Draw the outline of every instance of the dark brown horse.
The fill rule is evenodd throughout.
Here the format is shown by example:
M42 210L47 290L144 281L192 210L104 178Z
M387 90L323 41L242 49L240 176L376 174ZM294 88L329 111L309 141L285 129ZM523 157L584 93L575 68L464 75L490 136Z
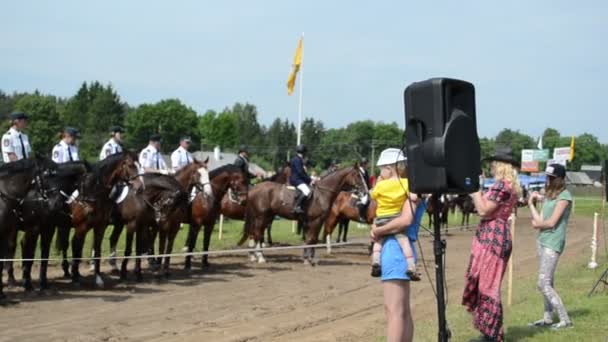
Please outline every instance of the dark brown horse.
M261 263L265 262L261 242L264 230L277 215L287 219L296 220L303 219L307 244L315 244L318 240L319 231L327 216L333 203L340 192L345 190L356 189L364 193L365 189L364 182L357 163L355 166L342 169L328 175L316 183L313 189L312 195L305 205L305 214L302 218L293 213L295 191L284 185L272 182L265 182L253 188L249 195L247 209L246 220L242 237L239 245L250 239L250 246L258 249L251 257L252 261L256 260ZM314 258L314 249L306 248L303 253L305 262L312 262Z
M13 250L16 239L17 227L20 220L23 200L31 189L36 189L44 193L43 175L55 172L57 165L48 159L37 157L30 159L24 159L14 162L0 165L0 259L8 258L12 257L10 251ZM4 262L0 262L0 302L4 302L6 298L3 292L2 276L3 277Z
M437 208L434 204L436 202L429 198L435 195L430 195L427 202L427 206L426 211L428 215L429 219L429 227L432 227L433 223L432 219L435 211L439 211L439 214L441 227L445 228L446 234L448 230L448 219L450 208L450 204L449 199L443 194L438 202L437 200L438 206Z
M194 250L198 234L204 225L203 248L204 253L208 251L211 237L213 229L221 211L221 202L224 196L230 191L231 195L235 201L244 205L247 199L248 189L248 181L247 177L237 166L231 165L226 165L209 172L210 185L213 193L210 196L203 191L198 192L191 205L191 215L190 226L188 236L188 253ZM190 270L192 256L186 256L185 269ZM207 268L208 264L208 255L203 255L202 266Z
M34 189L30 190L23 203L21 226L25 233L21 242L23 259L34 259L38 237L40 236L41 259L48 259L53 235L57 226L69 227L71 223L69 206L66 202L77 188L82 176L87 172L91 171L89 163L80 161L58 164L56 172L43 176L43 182L42 191ZM31 273L33 262L28 260L23 262L23 285L26 291L32 290ZM40 290L48 289L48 284L46 276L48 261L42 260L40 270ZM9 280L14 277L12 270L12 263L9 265Z
M325 222L323 236L330 251L331 247L331 236L337 224L338 224L344 221L354 221L368 224L372 224L375 218L377 205L375 201L371 199L367 209L366 216L367 222L361 222L359 210L357 203L360 197L352 192L348 192L342 191L338 196L332 205L331 210ZM346 242L346 236L347 232L345 228L343 241ZM340 242L340 231L339 233L337 242Z
M110 220L110 213L113 203L110 197L111 190L118 184L129 184L138 176L137 156L129 151L110 156L94 165L92 173L86 173L79 187L78 195L74 195L73 200L70 204L72 223L75 229L71 242L73 261L72 259L71 276L72 282L79 283L80 279L79 267L85 238L88 231L93 229L94 235L94 257L98 259L94 260L95 282L97 286L103 286L100 268L101 248L103 237ZM67 260L67 251L69 243L69 229L60 227L56 245L63 253L64 260L62 264L65 276L70 277Z
M461 211L462 215L461 230L468 230L469 225L470 215L476 213L475 206L471 197L467 195L460 195L451 201Z

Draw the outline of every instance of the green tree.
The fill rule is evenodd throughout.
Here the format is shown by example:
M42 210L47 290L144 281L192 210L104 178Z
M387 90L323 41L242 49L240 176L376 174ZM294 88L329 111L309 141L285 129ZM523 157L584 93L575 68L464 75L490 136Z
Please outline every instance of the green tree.
M122 102L119 96L110 84L105 86L96 81L89 84L83 83L74 97L69 100L60 114L60 118L64 125L76 127L81 131L82 137L80 144L80 150L81 156L85 159L92 160L96 159L99 154L99 150L108 138L108 129L113 125L122 125L128 106Z
M530 136L522 133L519 130L503 129L497 136L495 140L495 145L498 147L509 147L512 149L514 156L517 160L521 160L521 149L529 149L536 148L536 143L534 139Z
M42 95L36 91L35 93L21 96L15 105L15 109L27 113L29 117L27 132L32 148L35 153L50 156L52 148L59 140L58 134L62 131L62 126L59 120L59 115L57 111L58 101L54 96Z
M131 147L137 149L143 148L147 145L150 135L157 133L161 134L163 141L161 149L163 153L167 153L174 150L178 144L181 136L186 135L191 136L193 143L192 149L197 149L200 141L198 126L198 118L196 112L191 108L186 106L176 99L168 99L152 104L144 104L129 112L126 117L125 123L128 134L127 137L127 144Z

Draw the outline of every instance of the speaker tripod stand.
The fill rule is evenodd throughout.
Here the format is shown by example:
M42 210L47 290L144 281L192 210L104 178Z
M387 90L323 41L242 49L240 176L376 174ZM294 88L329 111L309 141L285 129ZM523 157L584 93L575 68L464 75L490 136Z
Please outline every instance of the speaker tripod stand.
M598 286L602 283L604 284L604 287L608 287L608 267L607 267L593 287L588 296L589 297L595 292Z
M431 197L432 204L435 209L433 213L434 239L434 251L436 275L436 287L438 318L438 342L448 342L451 338L451 333L447 327L445 298L444 289L444 281L445 271L444 258L446 246L446 241L441 238L441 225L440 214L441 210L438 210L440 203L441 194L433 194Z

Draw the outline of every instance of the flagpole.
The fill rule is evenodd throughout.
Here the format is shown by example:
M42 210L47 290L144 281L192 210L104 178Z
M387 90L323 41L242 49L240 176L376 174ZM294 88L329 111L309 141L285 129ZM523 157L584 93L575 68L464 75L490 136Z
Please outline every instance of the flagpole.
M300 66L299 89L299 98L298 113L297 136L297 145L301 145L301 128L302 119L303 97L303 74L304 76L303 67L303 61L304 49L302 45L301 58ZM303 42L304 33L302 33L302 34L301 38Z

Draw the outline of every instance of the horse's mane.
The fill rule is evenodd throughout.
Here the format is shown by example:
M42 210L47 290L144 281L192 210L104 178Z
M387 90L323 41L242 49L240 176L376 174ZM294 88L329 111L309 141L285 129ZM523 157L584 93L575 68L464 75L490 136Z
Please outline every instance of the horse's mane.
M176 188L181 188L181 184L172 176L154 173L148 173L143 175L144 179L145 187L152 187L173 190Z
M209 174L210 179L215 177L224 172L241 172L242 174L242 170L237 166L232 164L227 164L220 167L210 171Z
M86 161L69 161L71 162L62 163L57 165L57 176L61 176L66 177L72 176L81 175L86 172L91 172L92 168L91 164Z
M17 161L6 163L0 165L0 176L4 176L9 175L20 172L26 171L36 166L36 162L32 159L22 159Z
M198 165L197 170L202 167L203 167L204 164L201 162L195 159L195 161L194 162L187 165L178 170L175 174L176 177L180 176L181 174L185 172L185 170L191 167L193 166L191 165Z

